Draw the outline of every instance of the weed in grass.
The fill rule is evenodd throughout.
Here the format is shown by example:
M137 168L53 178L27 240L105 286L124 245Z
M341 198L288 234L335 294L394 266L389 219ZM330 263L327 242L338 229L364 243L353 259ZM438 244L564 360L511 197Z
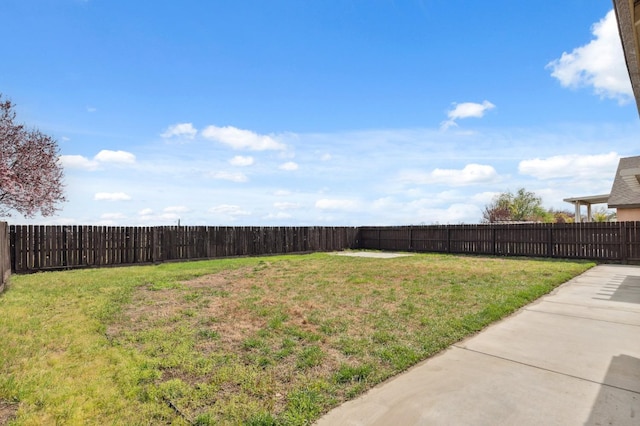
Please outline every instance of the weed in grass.
M277 426L279 423L275 417L273 417L271 413L265 412L259 412L252 415L247 419L245 420L244 425L247 426Z
M313 345L304 348L298 356L296 367L302 370L320 365L325 356L324 352L322 350L319 346Z
M288 315L280 309L272 313L272 314L267 324L269 328L273 329L277 329L281 328L284 322L288 320Z
M193 317L196 316L196 312L195 309L189 308L185 309L184 309L181 311L182 315L189 317Z
M366 353L366 349L369 345L366 341L366 339L359 339L351 337L344 336L339 338L335 345L337 349L341 351L344 355L349 356L361 356Z
M276 360L281 360L293 354L296 346L296 342L289 338L285 338L282 342L280 349L273 355Z
M256 334L259 338L266 339L271 337L273 333L272 329L268 328L264 328L257 331Z
M323 399L321 391L325 386L316 384L302 389L292 391L288 397L286 410L282 416L285 424L297 425L308 424L322 412L322 405Z
M342 384L346 383L366 381L367 377L372 373L374 369L372 365L366 364L355 366L344 364L342 364L338 369L334 375L334 380L338 383Z
M417 307L413 300L413 298L407 298L401 303L399 307L399 311L398 311L401 316L407 318L412 317L416 312L418 308Z
M309 324L317 325L322 323L322 320L323 312L317 309L314 309L307 313L306 320Z
M198 337L202 339L209 340L218 340L220 339L220 335L217 331L209 329L202 329L198 330Z
M385 301L388 302L395 302L397 299L396 293L396 289L393 287L389 287L386 291Z
M359 381L361 382L357 382L350 387L346 389L345 396L346 399L352 399L363 393L367 388L366 389L367 383L364 381Z
M284 328L284 332L290 336L293 337L310 342L316 342L321 340L321 335L314 333L310 331L304 330L298 327L293 326L289 326Z
M353 305L356 307L360 307L361 303L362 303L363 295L361 294L356 294L353 298Z
M199 414L194 420L192 424L195 426L213 426L218 424L215 417L209 413L205 413L203 414Z
M378 355L381 360L390 364L395 370L401 371L416 363L420 358L420 354L410 347L402 344L395 344L384 347L378 351Z
M332 318L334 319L329 319L323 322L320 327L320 331L325 334L329 336L334 335L345 332L349 326L346 320L340 319Z
M395 340L395 335L392 333L388 331L384 330L377 330L372 333L371 339L374 343L379 344L385 344L387 343Z
M159 280L153 282L148 285L149 290L155 291L166 290L176 289L180 289L184 288L182 284L178 282L172 281L163 280Z
M183 300L186 302L190 302L195 301L202 298L202 294L199 292L192 292L188 293L183 296Z
M209 316L201 320L201 324L205 326L211 326L216 324L220 322L221 320L214 316Z
M357 275L352 275L348 277L347 276L346 282L351 284L358 285L365 285L367 284L371 281L369 277Z
M260 338L256 337L249 337L242 342L242 346L244 350L258 349L266 346L264 340Z

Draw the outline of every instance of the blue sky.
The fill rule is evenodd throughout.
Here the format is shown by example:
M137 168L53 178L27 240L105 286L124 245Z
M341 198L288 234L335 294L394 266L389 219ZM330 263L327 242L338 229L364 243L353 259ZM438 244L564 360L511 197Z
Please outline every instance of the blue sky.
M482 208L498 193L523 187L541 196L545 207L572 210L562 198L609 193L619 157L640 155L638 111L633 100L610 1L578 0L532 2L435 0L272 0L237 1L3 0L0 4L2 51L0 71L0 92L17 104L18 119L55 137L59 143L68 199L56 216L27 220L15 214L10 223L132 225L246 225L387 225L480 222Z

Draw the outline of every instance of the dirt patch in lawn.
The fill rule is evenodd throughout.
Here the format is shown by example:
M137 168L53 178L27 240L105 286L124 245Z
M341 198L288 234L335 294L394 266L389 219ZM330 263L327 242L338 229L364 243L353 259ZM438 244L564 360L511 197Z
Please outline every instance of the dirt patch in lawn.
M249 292L250 281L245 278L247 270L226 271L173 285L168 288L159 288L152 283L139 287L134 294L131 302L123 313L120 320L109 327L107 332L108 336L116 336L124 331L133 332L145 330L155 327L171 329L183 322L188 316L194 319L188 323L198 323L216 325L223 333L226 340L238 341L259 327L250 316L242 316L237 301ZM231 325L221 319L234 317ZM223 330L226 324L231 326ZM227 297L233 293L233 298Z
M14 402L11 402L0 400L0 426L5 425L15 418L18 410L18 403Z

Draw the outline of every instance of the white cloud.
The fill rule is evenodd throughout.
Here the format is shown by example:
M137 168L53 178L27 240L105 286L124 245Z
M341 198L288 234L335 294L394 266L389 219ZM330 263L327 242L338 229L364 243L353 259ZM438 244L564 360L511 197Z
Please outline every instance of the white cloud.
M188 207L184 206L169 206L165 208L162 210L166 213L181 213L188 212L190 209Z
M288 202L276 202L272 205L277 209L282 210L288 210L300 208L300 204L296 203Z
M180 123L173 125L169 126L166 131L161 134L161 137L166 138L176 137L189 139L193 139L197 133L197 129L190 123Z
M479 204L485 205L493 201L494 198L500 194L499 192L495 192L487 191L488 192L484 192L475 194L471 197L471 201L475 202Z
M482 104L470 102L460 103L458 104L454 103L455 107L447 113L448 118L449 119L441 123L441 129L445 130L453 126L457 126L456 120L467 118L479 118L483 117L486 111L495 108L495 105L485 99Z
M614 176L620 156L615 152L611 152L607 154L595 155L563 155L555 156L544 159L538 159L524 160L520 162L518 167L519 173L532 176L542 180L547 179L565 178L588 179L610 178Z
M255 151L274 150L283 150L287 147L270 136L260 135L248 130L239 129L231 126L221 127L210 125L203 130L201 134L207 139L228 145L234 149L243 149Z
M180 217L177 213L167 212L169 213L164 213L160 215L159 214L159 219L166 221L175 221L180 219Z
M60 163L66 168L80 169L90 171L98 170L102 164L108 163L115 164L131 164L135 163L136 159L135 155L129 152L121 151L101 150L92 160L80 155L61 155L59 158Z
M287 190L276 190L274 193L275 196L279 196L279 197L291 195L291 191Z
M94 200L103 201L126 201L131 200L131 196L123 192L109 193L103 192L99 192L94 195Z
M372 206L373 209L385 211L388 210L394 210L398 208L400 204L392 197L383 197L373 201Z
M251 213L248 211L244 210L239 206L235 205L223 204L210 208L207 212L211 213L225 216L233 220L237 217L244 216L249 216Z
M149 208L145 208L145 209L139 211L138 214L138 215L143 216L148 216L153 214L153 210Z
M207 176L214 179L222 180L226 180L240 183L248 181L248 177L244 174L239 172L233 172L222 171L218 172L210 172Z
M250 156L236 156L229 160L230 164L235 166L244 167L249 166L254 164L254 158Z
M290 171L294 171L298 169L299 167L297 163L291 161L281 164L279 167L280 170Z
M468 164L462 170L452 169L436 169L429 173L417 171L406 171L401 173L400 180L405 183L422 184L442 184L454 186L461 186L493 182L497 181L499 177L496 171L492 166L477 164Z
M94 158L94 160L103 163L114 163L131 164L135 163L136 159L135 155L129 152L118 150L119 151L105 150L101 150Z
M615 13L612 9L602 20L592 26L593 39L588 44L575 48L571 53L563 52L562 56L548 64L547 68L552 70L551 75L560 81L561 85L565 87L575 88L592 86L596 94L602 97L615 99L622 103L630 100L633 95L620 39Z
M321 199L316 201L315 207L322 210L342 210L351 211L355 210L359 207L359 203L355 200L343 199Z
M434 224L438 223L443 224L474 223L478 223L479 219L481 216L481 209L477 206L469 204L453 204L445 209L437 209L427 208L421 209L416 212L416 218L420 218L419 223Z
M101 219L106 220L112 220L125 219L126 217L124 214L120 213L105 213L100 216Z
M453 203L443 208L438 208L434 207L434 198L446 198L451 196L448 190L444 192L427 198L419 198L404 202L399 201L391 197L386 197L375 200L372 204L373 209L382 213L384 217L391 218L391 223L412 224L437 224L477 223L481 214L480 208L476 205L462 202L457 203Z
M291 219L293 216L291 214L283 212L279 211L281 212L271 213L264 217L267 219L280 220L284 220Z
M88 170L90 171L97 170L99 166L98 162L94 160L90 160L83 156L79 155L62 155L58 158L60 162L64 168L68 168Z

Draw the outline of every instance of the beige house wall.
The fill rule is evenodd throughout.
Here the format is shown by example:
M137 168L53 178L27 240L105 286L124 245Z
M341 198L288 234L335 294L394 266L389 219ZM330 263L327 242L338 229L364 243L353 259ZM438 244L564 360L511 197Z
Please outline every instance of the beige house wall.
M640 208L617 208L617 221L621 222L624 221L640 221Z

